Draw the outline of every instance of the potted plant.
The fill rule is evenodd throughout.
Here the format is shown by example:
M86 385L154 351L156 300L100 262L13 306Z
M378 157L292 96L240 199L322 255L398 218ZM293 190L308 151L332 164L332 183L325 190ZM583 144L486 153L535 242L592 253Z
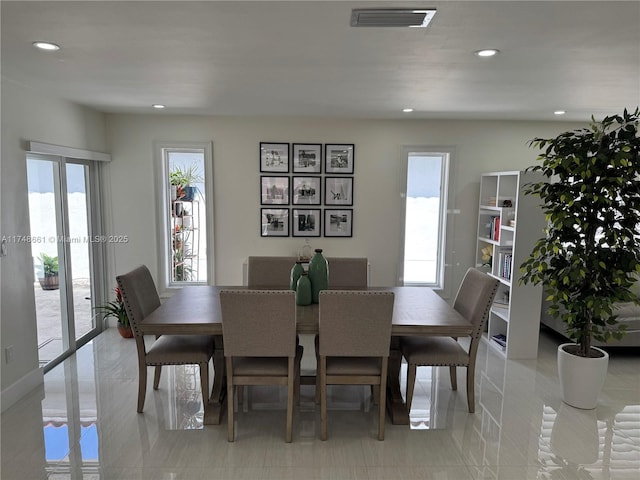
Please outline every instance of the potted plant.
M615 309L617 302L640 302L630 289L635 282L640 271L640 243L637 238L640 221L640 140L638 133L640 110L629 112L625 109L622 115L607 116L600 123L592 119L591 127L565 132L552 139L534 138L529 145L543 149L538 158L543 163L526 169L542 173L545 180L527 185L524 194L539 196L547 219L546 236L537 241L530 255L521 265L522 283L543 284L551 315L565 323L567 335L576 343L559 345L558 364L563 400L570 405L581 408L595 408L606 374L609 354L591 345L592 339L604 342L624 335L624 326L617 323ZM574 366L577 370L567 371Z
M116 301L111 301L101 306L95 308L103 313L102 318L104 320L110 317L116 318L118 331L123 338L132 338L133 334L119 286L114 289L116 296Z
M192 201L197 192L197 188L194 184L203 182L203 177L200 175L199 170L196 164L191 164L189 167L185 168L178 166L172 168L169 174L170 183L172 187L172 198L173 196L173 187L175 187L176 191L175 199L187 201Z
M59 267L58 256L54 257L42 252L41 252L39 257L40 265L38 278L40 285L43 290L57 290L59 287Z

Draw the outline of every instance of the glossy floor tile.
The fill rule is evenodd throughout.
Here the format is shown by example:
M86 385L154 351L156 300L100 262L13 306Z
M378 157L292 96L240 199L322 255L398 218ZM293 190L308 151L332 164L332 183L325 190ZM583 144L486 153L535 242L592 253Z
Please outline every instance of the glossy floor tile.
M285 391L274 387L250 387L236 417L236 442L227 443L226 415L221 426L204 425L198 372L196 367L164 367L159 391L152 391L150 374L144 414L136 414L137 380L135 342L120 338L111 328L46 375L44 385L2 414L1 474L2 480L141 479L394 479L473 480L488 479L628 480L640 478L640 352L612 349L607 381L596 410L578 410L560 402L554 351L561 339L543 330L537 360L506 360L483 342L480 347L476 375L476 413L467 413L464 370L459 369L459 391L451 391L447 368L419 367L410 426L394 426L387 420L385 442L377 441L377 406L373 405L367 387L333 387L329 393L328 441L319 440L320 418L312 386L302 386L301 403L294 413L294 441L285 444ZM308 346L302 369L314 368L313 347ZM400 379L404 388L405 368Z

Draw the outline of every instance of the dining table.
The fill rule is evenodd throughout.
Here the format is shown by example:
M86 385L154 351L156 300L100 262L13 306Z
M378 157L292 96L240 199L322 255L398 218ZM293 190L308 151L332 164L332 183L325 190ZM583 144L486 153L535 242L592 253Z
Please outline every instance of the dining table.
M204 408L204 424L219 424L225 409L226 392L222 321L219 292L225 289L249 289L245 286L217 286L196 285L183 287L160 305L138 325L143 335L216 335L216 346L213 357L214 371L213 387ZM404 336L439 336L462 337L472 335L472 324L453 308L431 288L414 286L397 286L393 287L368 287L360 290L381 290L394 292L394 303L387 387L387 411L393 424L409 424L409 415L400 390L400 374L402 358L399 348L399 337ZM317 334L319 330L319 305L296 306L296 325L298 334Z

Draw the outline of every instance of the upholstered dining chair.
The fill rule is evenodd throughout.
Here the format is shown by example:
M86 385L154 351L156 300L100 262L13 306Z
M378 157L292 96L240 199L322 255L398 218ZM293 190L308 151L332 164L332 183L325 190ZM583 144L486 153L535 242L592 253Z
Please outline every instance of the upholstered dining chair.
M365 257L327 257L329 272L329 289L366 288L368 285L368 259Z
M378 440L384 440L386 385L390 345L394 298L393 292L380 291L326 290L319 294L319 338L318 342L320 403L321 407L321 440L327 440L327 385L376 385L378 393L379 421Z
M292 442L293 405L295 400L299 400L300 382L300 363L304 348L296 343L296 315L295 292L287 290L230 290L221 290L220 299L227 378L228 430L228 441L233 442L235 438L234 425L234 390L236 386L251 385L287 385L286 442Z
M296 256L249 256L247 263L247 284L249 287L266 289L277 288L289 288L290 284L290 276L291 270L297 260Z
M427 337L409 336L400 338L400 350L408 364L406 393L407 411L411 410L417 367L422 366L449 366L452 390L457 390L457 367L467 367L467 395L468 411L472 414L475 410L474 385L475 366L478 346L500 281L474 268L469 268L466 273L455 297L454 308L474 325L468 350L459 343L457 338L443 337Z
M146 266L140 266L133 270L116 277L134 335L137 348L139 377L138 390L137 412L141 413L144 406L147 382L147 367L155 366L153 389L158 390L162 365L178 365L199 364L202 397L204 405L208 400L209 370L209 363L215 348L214 336L201 335L160 335L149 348L146 347L145 340L140 330L139 325L150 313L160 306L161 302L153 278Z

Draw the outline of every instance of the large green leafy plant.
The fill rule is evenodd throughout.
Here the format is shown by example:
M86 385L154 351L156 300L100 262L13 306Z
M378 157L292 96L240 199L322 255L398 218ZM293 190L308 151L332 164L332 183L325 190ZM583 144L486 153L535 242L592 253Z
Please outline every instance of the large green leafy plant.
M542 150L538 158L542 163L526 169L542 173L544 180L525 186L525 194L540 196L547 221L546 236L537 241L530 255L521 266L521 283L543 284L551 315L566 324L568 336L578 344L576 355L592 356L591 339L605 342L613 338L620 338L624 333L624 326L617 322L614 306L618 302L640 302L630 289L635 282L640 271L640 243L637 238L640 224L640 138L638 134L640 112L637 107L634 113L626 111L621 115L607 116L600 122L592 121L591 127L567 132L551 139L535 138L529 144Z

